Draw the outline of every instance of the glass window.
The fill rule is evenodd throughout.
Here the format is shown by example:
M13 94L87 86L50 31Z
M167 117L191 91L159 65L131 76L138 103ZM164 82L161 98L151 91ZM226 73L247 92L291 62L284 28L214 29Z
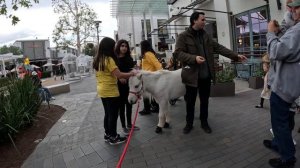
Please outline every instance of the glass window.
M147 19L146 22L147 38L148 39L152 38L151 37L151 35L149 33L151 32L151 28L150 19ZM142 28L142 38L145 39L144 34L144 20L141 20Z
M234 16L234 24L235 28L234 37L235 38L234 42L235 42L234 46L239 54L243 54L249 57L259 57L264 53L266 52L267 48L266 36L267 30L267 24L269 19L268 12L268 8L266 7L261 7L261 8L250 10L241 14Z
M165 26L163 27L158 30L158 38L164 38L168 39L169 38L168 33L167 26ZM164 24L162 23L164 23L168 20L164 19L158 19L157 22L158 28Z

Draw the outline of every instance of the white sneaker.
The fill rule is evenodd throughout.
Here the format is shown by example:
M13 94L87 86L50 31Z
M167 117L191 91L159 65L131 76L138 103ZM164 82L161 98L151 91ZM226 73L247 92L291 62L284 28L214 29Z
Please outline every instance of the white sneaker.
M129 135L130 131L130 130L124 127L123 129L123 133L125 136Z
M56 100L55 97L52 96L50 99L51 100Z

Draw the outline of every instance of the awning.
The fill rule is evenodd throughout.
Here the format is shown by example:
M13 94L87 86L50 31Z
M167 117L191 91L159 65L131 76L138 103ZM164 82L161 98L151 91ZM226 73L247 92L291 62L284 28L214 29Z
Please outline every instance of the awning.
M168 8L167 1L165 0L111 0L111 15L114 17L124 15L135 15L148 14L152 13L155 14L168 14Z

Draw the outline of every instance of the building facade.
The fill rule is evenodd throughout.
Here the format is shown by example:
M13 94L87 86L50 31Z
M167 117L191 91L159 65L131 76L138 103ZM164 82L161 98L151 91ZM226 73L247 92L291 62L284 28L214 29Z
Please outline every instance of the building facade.
M207 19L207 26L206 30L221 44L232 49L240 54L246 55L247 57L252 58L260 57L267 49L266 34L268 21L275 19L281 22L283 18L285 10L285 0L274 0L272 1L264 0L197 0L192 2L184 0L178 0L173 2L169 7L170 26L171 25L176 28L170 31L175 35L175 41L178 34L185 30L189 24L189 16L195 11L204 12ZM172 48L174 49L174 43Z
M179 33L183 32L190 25L189 20L190 15L195 11L205 12L207 20L206 31L217 41L221 44L251 58L255 58L260 56L266 52L266 44L267 23L272 19L282 21L285 10L285 6L286 0L213 0L170 0L166 1L160 0L155 0L155 3L166 4L167 2L168 7L164 12L165 8L160 8L158 13L156 8L151 8L151 4L148 8L137 9L132 4L130 10L122 6L121 1L113 0L111 5L114 6L114 2L119 4L112 10L118 21L118 30L115 34L116 40L123 39L130 41L131 46L136 48L137 56L139 53L139 44L141 40L147 39L151 41L154 49L157 51L161 50L160 43L169 44L168 48L174 51L176 39ZM142 3L146 0L135 0L136 4ZM123 13L125 11L128 13Z
M22 49L23 53L24 56L29 58L31 62L46 61L50 58L50 43L48 39L34 39L32 40L17 40L13 45L18 47Z

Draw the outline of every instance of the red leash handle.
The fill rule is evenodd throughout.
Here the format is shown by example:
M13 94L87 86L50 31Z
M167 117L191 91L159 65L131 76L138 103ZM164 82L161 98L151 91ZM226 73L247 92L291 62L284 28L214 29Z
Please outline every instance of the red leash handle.
M132 124L132 126L128 137L127 140L126 144L123 150L122 154L118 163L116 167L117 168L121 168L122 163L124 159L129 145L131 140L132 135L134 131L134 127L136 122L138 112L140 103L140 101L138 101L138 102L135 115L134 120Z

